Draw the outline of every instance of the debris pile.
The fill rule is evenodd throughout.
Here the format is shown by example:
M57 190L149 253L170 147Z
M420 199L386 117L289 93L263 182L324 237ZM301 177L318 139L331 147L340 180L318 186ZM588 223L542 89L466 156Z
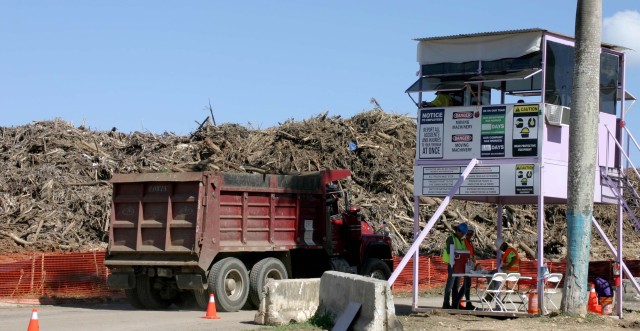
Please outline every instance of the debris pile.
M31 251L82 250L106 246L111 192L109 180L115 173L176 172L214 170L222 171L283 174L341 168L350 169L353 174L343 187L351 193L352 203L360 205L376 229L386 220L393 238L395 253L402 255L413 242L413 167L415 155L416 127L415 118L385 112L377 106L347 119L325 113L302 121L289 120L269 129L253 129L234 124L212 125L207 119L189 136L181 136L170 133L156 134L148 132L121 133L114 129L110 131L94 131L59 120L33 122L27 126L0 127L0 252ZM494 247L496 210L495 205L454 200L421 246L423 254L439 254L443 242L455 224L464 221L477 226L480 255L491 256ZM508 241L519 244L522 253L533 254L536 246L536 229L537 215L535 206L505 206L503 220L505 237ZM560 258L566 254L566 223L564 206L547 206L546 211L545 256ZM615 234L616 207L606 206L596 208L596 216L610 236ZM425 224L439 205L440 199L423 197L421 201L421 227ZM611 258L598 235L594 234L592 245L594 258ZM625 247L626 254L635 254L637 250Z

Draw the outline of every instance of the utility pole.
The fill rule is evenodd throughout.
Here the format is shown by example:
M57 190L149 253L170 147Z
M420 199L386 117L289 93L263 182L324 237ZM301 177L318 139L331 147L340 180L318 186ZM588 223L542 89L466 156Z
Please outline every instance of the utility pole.
M575 59L573 75L573 84L569 139L567 230L568 245L564 291L560 311L573 314L585 314L587 310L587 279L590 254L594 188L594 179L596 167L596 157L599 107L599 88L602 12L602 0L577 0L575 30Z

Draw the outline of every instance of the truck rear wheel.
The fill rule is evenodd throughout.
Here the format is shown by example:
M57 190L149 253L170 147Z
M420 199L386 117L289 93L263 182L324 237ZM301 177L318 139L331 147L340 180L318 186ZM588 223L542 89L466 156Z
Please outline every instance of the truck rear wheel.
M147 309L164 309L168 308L172 301L162 298L159 289L154 288L153 283L154 280L150 277L146 275L138 275L136 281L136 289L139 300L142 305Z
M383 261L377 258L370 258L365 261L364 267L362 269L362 275L373 278L383 280L388 280L391 275L391 271L388 265Z
M275 258L265 258L254 265L250 274L250 291L249 298L251 302L255 307L259 307L261 301L264 296L263 290L264 286L268 281L270 279L280 280L289 278L284 264L281 261Z
M240 310L246 303L249 293L249 276L245 265L238 258L225 258L215 263L212 267L209 273L208 280L210 290L214 293L218 310L225 312L234 312Z
M201 308L202 309L207 309L209 300L210 300L208 291L204 289L200 290L193 290L193 293L197 307Z
M125 295L127 300L131 305L133 307L137 309L145 309L145 307L141 302L138 296L137 291L134 287L133 289L126 289L125 291Z

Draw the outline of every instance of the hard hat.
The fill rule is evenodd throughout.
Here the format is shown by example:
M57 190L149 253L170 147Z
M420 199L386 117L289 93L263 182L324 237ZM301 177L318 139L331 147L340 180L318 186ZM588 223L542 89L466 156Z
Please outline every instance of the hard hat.
M466 223L460 223L454 228L457 229L464 235L466 235L467 231L468 231L468 227Z
M496 247L500 248L499 247L504 243L504 240L501 238L497 238L499 239L496 239L495 243Z

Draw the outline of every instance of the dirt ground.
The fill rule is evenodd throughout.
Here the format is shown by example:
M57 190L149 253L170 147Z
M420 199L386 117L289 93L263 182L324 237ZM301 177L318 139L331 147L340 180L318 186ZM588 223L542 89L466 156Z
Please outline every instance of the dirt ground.
M506 319L502 320L495 318L466 315L452 315L440 312L436 312L428 315L423 314L397 315L406 330L510 330L527 330L532 331L545 330L609 330L640 329L640 312L628 312L623 315L623 320L616 317L606 317L590 314L579 318L561 315L528 318Z

